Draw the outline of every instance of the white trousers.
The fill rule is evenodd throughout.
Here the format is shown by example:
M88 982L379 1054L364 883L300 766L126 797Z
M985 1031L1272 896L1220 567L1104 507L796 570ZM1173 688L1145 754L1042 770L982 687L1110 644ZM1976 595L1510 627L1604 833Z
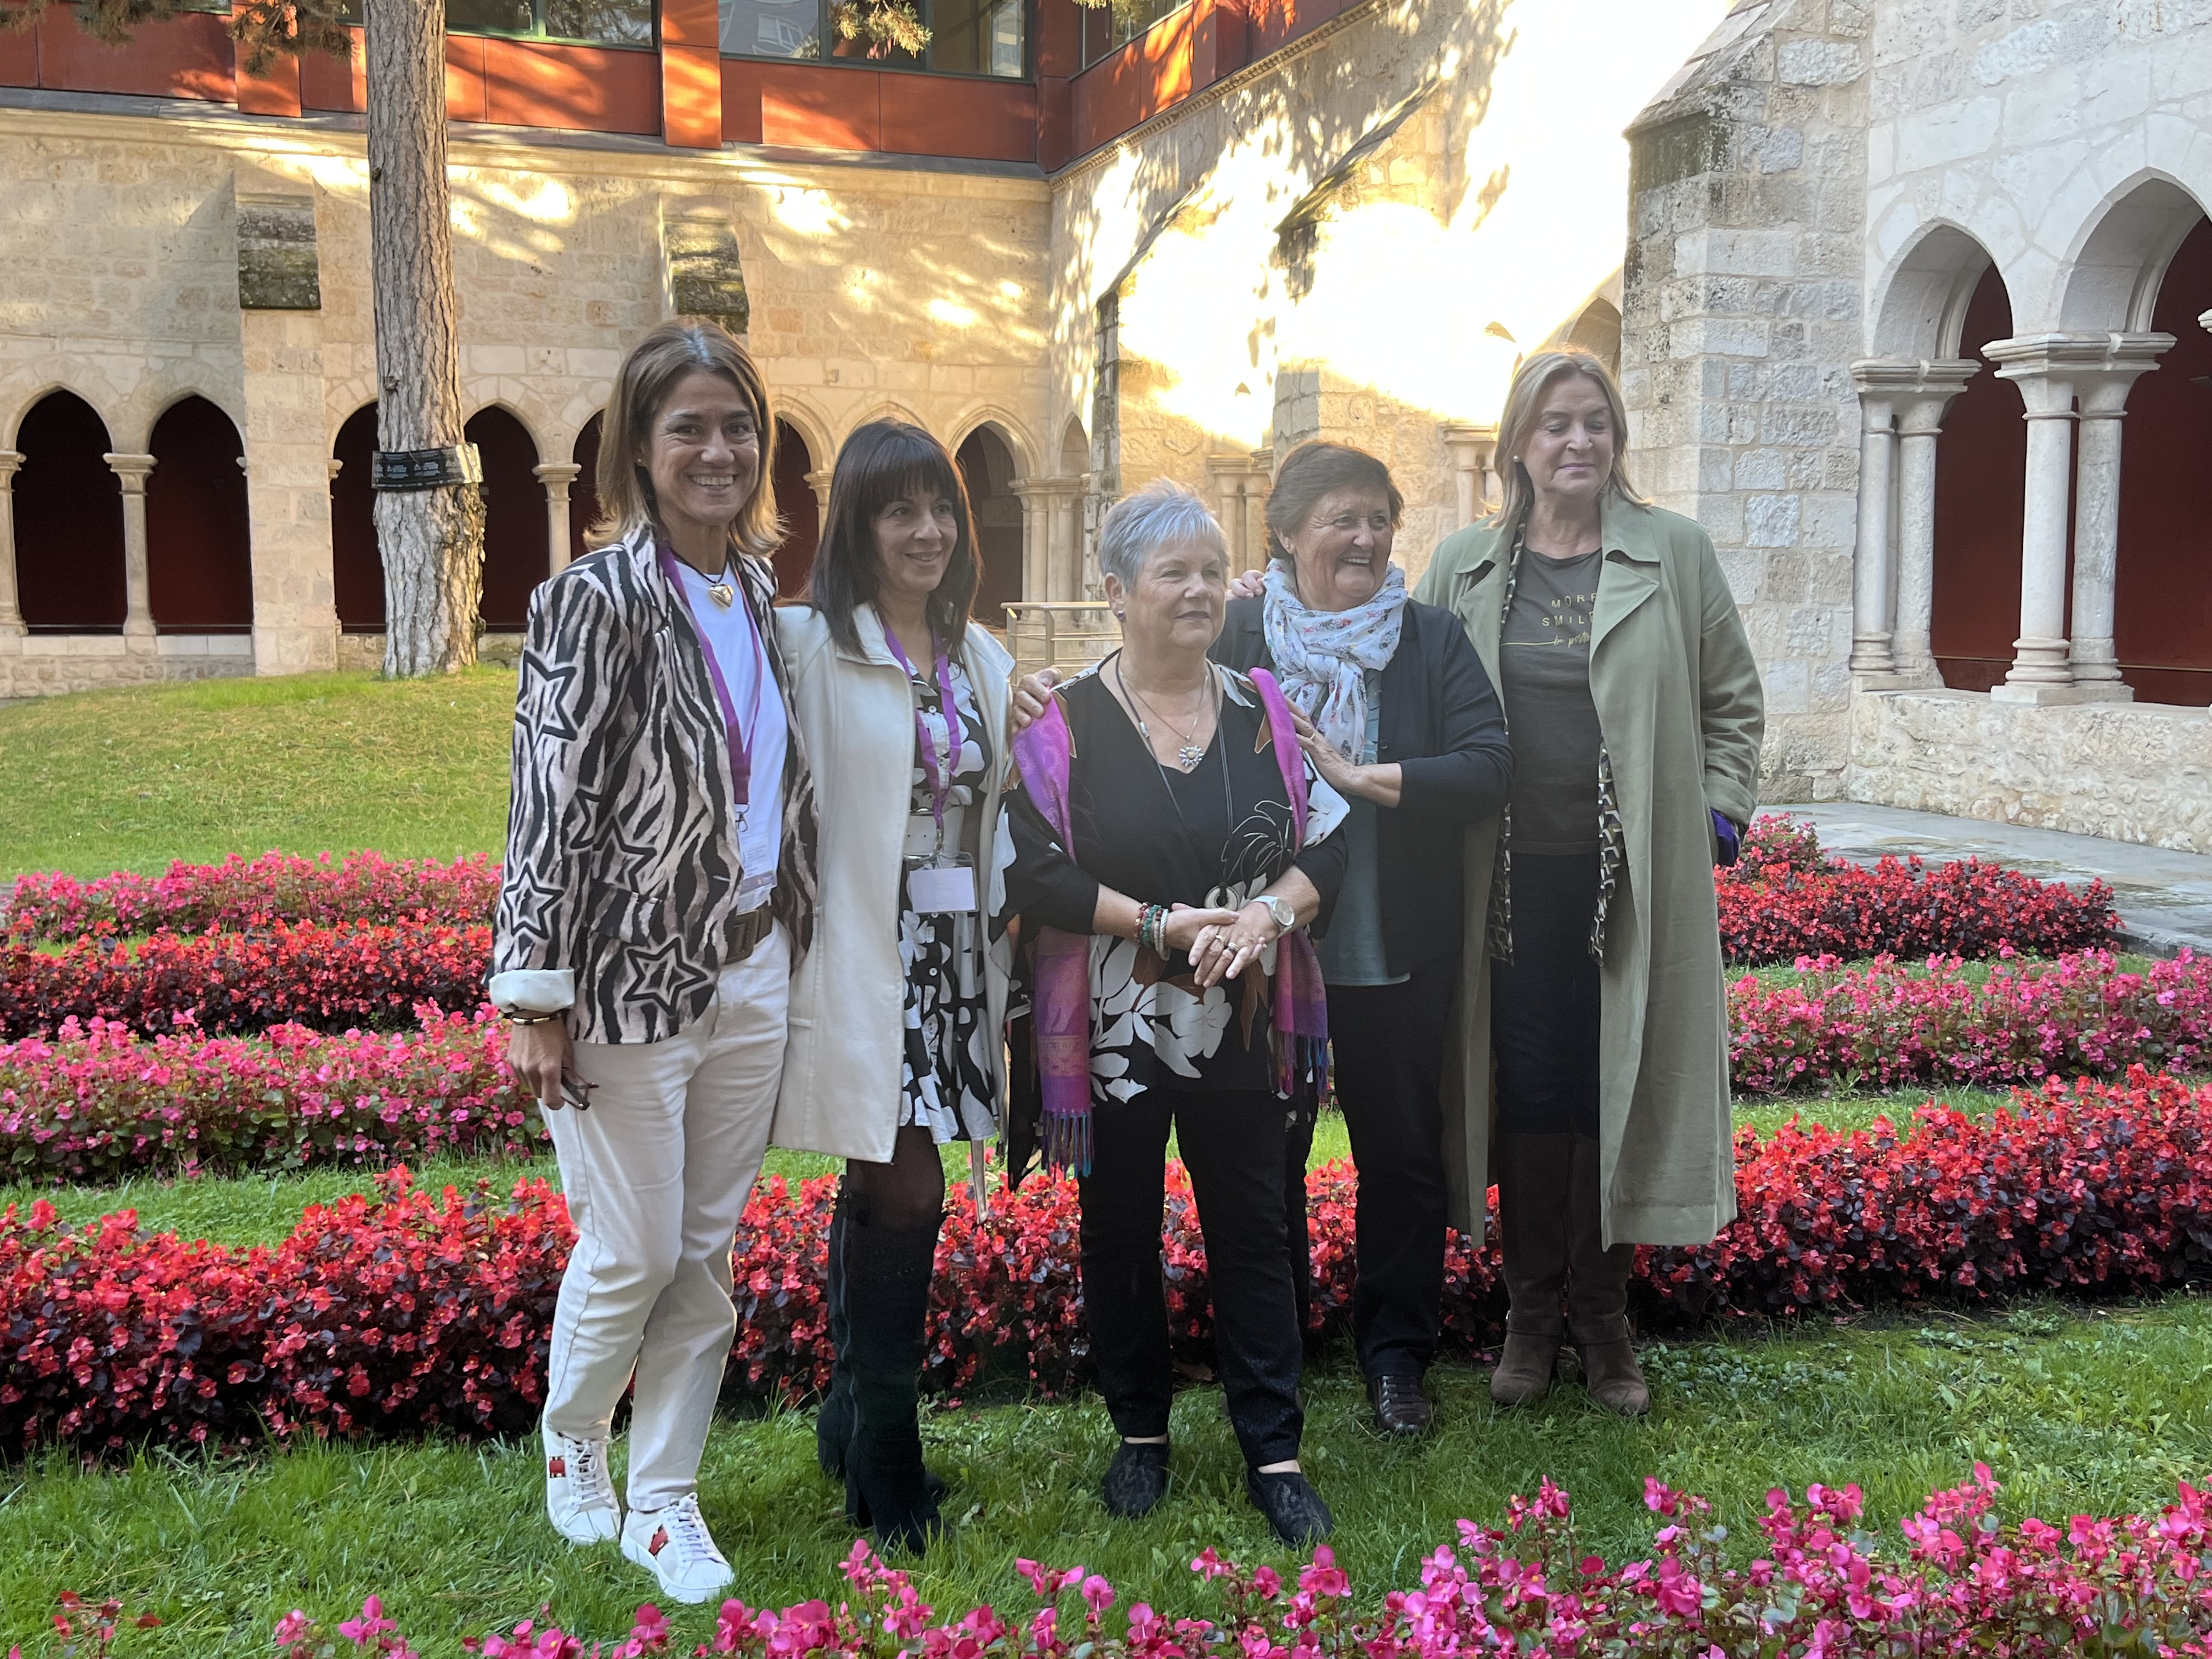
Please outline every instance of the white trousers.
M550 1346L546 1426L574 1438L605 1439L624 1389L635 1376L627 1480L630 1507L656 1510L692 1492L736 1326L731 1262L734 1234L766 1150L786 1045L790 960L787 934L776 927L744 961L724 969L708 1012L678 1035L649 1044L576 1043L574 1069L594 1086L587 1112L568 1106L546 1114L577 1238L560 1290Z

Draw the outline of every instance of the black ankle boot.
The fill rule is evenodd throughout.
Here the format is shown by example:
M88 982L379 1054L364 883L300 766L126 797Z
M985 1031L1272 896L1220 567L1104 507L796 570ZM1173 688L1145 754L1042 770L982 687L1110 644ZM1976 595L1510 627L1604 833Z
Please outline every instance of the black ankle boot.
M924 1550L930 1534L939 1527L939 1500L944 1490L924 1468L918 1421L918 1373L926 1351L927 1309L938 1229L875 1227L849 1218L844 1236L842 1291L853 1427L844 1459L848 1518L856 1525L873 1527L880 1547Z

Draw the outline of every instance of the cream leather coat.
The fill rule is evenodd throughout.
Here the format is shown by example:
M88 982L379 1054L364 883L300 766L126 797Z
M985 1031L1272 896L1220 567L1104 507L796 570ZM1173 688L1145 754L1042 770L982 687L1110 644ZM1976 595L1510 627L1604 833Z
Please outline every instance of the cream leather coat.
M781 1146L881 1163L892 1158L901 1104L904 981L898 943L902 850L915 753L916 704L909 679L885 646L883 624L870 605L855 613L863 651L856 657L836 643L823 616L807 605L780 607L775 613L780 641L791 676L793 709L815 778L818 817L817 902L811 949L796 965L790 993L789 1036L771 1140ZM1008 750L1007 720L1012 659L984 628L970 623L959 655L985 719L992 763L983 798L967 812L965 850L974 856L986 916L1000 908L1004 886L997 846ZM987 989L991 1030L1002 1029L1006 1000L1006 951L987 952ZM1003 1046L994 1045L994 1097L1003 1122L1006 1084Z

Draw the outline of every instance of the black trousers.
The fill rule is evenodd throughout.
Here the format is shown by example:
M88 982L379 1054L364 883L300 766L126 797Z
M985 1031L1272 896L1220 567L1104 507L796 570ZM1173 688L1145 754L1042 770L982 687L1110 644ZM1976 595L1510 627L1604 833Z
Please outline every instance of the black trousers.
M1601 988L1599 968L1587 947L1597 897L1598 854L1513 855L1511 867L1513 963L1491 963L1492 1046L1496 1065L1496 1129L1502 1133L1599 1135Z
M1439 1342L1448 1199L1443 1154L1443 1067L1460 963L1456 951L1413 971L1406 984L1384 987L1330 987L1328 991L1333 1085L1348 1128L1358 1178L1355 1214L1356 1280L1352 1313L1353 1338L1365 1377L1421 1376L1433 1359ZM1285 1170L1285 1210L1302 1292L1311 1268L1304 1176L1311 1144L1310 1126L1291 1134Z
M1207 1259L1217 1353L1230 1419L1248 1464L1255 1467L1297 1458L1304 1425L1298 1388L1302 1357L1285 1229L1282 1182L1288 1106L1268 1092L1182 1093L1157 1090L1095 1113L1092 1173L1080 1180L1080 1243L1085 1316L1101 1388L1115 1428L1126 1438L1166 1435L1174 1382L1161 1261L1165 1151L1171 1123L1192 1182Z

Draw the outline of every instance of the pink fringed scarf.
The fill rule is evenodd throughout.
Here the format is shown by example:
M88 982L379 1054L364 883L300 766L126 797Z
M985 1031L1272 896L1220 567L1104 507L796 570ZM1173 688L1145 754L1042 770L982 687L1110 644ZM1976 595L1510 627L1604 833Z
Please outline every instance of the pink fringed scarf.
M1090 936L1044 927L1036 931L1032 1017L1043 1120L1041 1139L1047 1167L1088 1175L1094 1146L1091 1123ZM1278 1092L1288 1097L1306 1082L1317 1096L1326 1085L1328 1038L1325 992L1312 942L1302 928L1279 940L1273 980L1271 1042ZM1075 856L1069 793L1073 745L1059 702L1053 697L1042 714L1012 740L1022 781L1066 851ZM1308 815L1305 769L1287 704L1273 677L1262 669L1251 675L1268 720L1273 744L1291 806L1297 842L1304 846Z

